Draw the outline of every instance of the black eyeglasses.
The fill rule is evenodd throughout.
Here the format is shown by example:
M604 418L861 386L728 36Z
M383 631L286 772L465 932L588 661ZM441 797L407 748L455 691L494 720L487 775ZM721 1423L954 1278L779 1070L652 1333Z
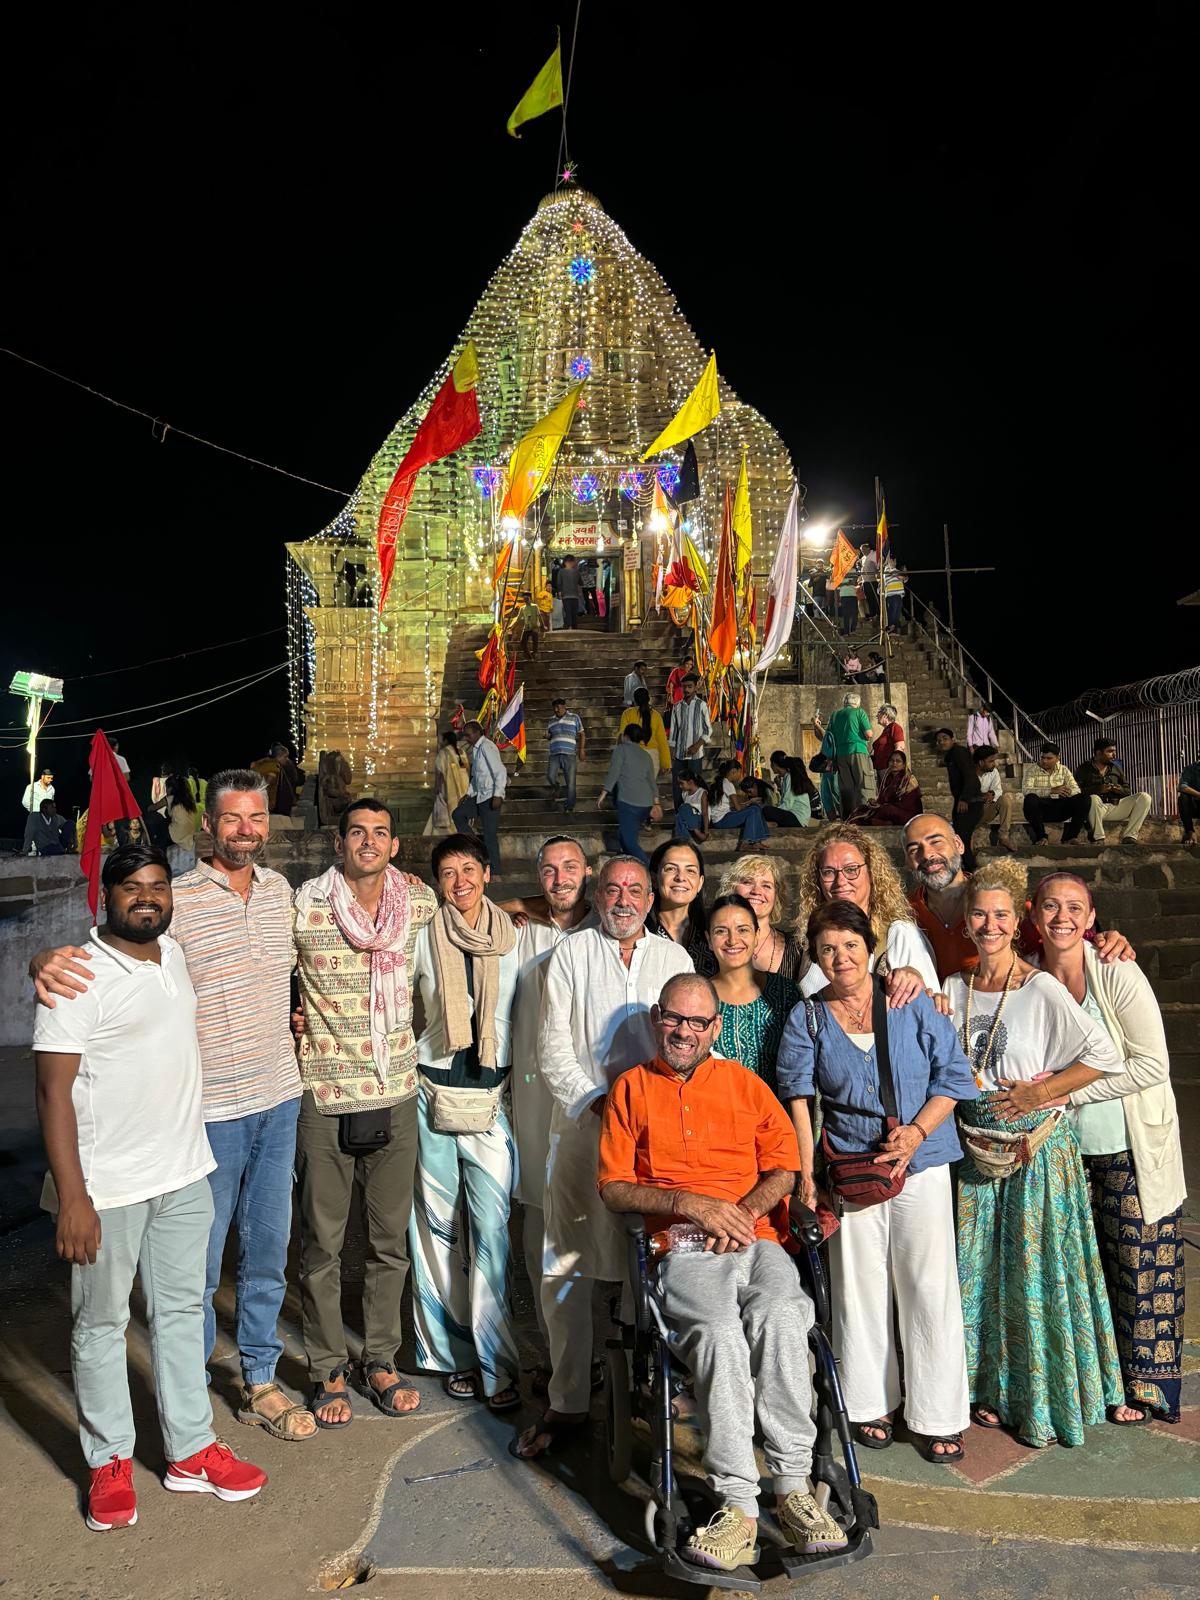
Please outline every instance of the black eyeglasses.
M660 1018L663 1024L668 1027L685 1027L696 1033L707 1030L718 1019L715 1015L707 1017L688 1016L664 1010L660 1012Z

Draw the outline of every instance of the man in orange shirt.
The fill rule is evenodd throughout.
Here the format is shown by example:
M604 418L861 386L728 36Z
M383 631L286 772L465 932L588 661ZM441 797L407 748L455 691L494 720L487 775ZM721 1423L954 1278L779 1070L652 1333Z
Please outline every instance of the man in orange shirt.
M772 1091L743 1065L710 1054L720 1022L717 994L708 978L684 973L667 980L651 1013L659 1054L616 1079L605 1106L599 1151L598 1184L605 1205L616 1213L642 1213L648 1230L692 1223L698 1244L689 1253L677 1245L658 1268L658 1289L674 1343L691 1370L706 1444L704 1466L723 1507L679 1552L696 1565L731 1571L757 1558L758 1470L754 1450L755 1399L776 1495L776 1516L785 1539L807 1554L839 1549L847 1543L845 1533L808 1493L814 1430L807 1336L814 1309L783 1246L788 1237L787 1202L800 1163L793 1126Z

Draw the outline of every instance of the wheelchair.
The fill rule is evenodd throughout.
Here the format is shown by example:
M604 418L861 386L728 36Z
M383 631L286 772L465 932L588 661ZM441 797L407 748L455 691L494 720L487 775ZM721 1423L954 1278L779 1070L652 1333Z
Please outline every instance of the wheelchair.
M816 1314L808 1340L815 1367L813 1382L816 1433L811 1477L819 1502L828 1491L827 1510L847 1533L848 1544L841 1550L810 1555L763 1538L757 1578L745 1568L729 1573L687 1562L679 1553L680 1544L715 1508L707 1484L688 1479L690 1505L675 1471L673 1395L683 1387L687 1374L672 1354L641 1218L628 1218L629 1281L633 1293L634 1321L608 1342L605 1381L606 1446L609 1477L616 1483L626 1482L633 1468L633 1421L645 1421L651 1432L650 1491L645 1514L645 1530L659 1557L662 1570L672 1578L710 1588L759 1590L763 1578L775 1575L774 1562L790 1578L800 1578L859 1560L871 1552L871 1530L879 1528L876 1500L862 1485L829 1332L830 1302L819 1253L823 1230L814 1213L794 1198L790 1203L790 1230L799 1248L795 1259ZM842 1461L833 1452L835 1431L842 1446Z

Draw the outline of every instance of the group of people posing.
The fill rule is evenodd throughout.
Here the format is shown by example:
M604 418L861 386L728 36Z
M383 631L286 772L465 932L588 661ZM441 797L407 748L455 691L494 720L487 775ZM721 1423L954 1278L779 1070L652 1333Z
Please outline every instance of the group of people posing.
M538 896L498 903L485 848L459 832L432 847L432 889L391 865L399 845L387 806L362 797L341 813L335 865L294 891L261 861L270 821L264 780L255 771L227 770L210 779L205 803L214 856L172 880L164 854L145 844L114 850L104 862L105 919L86 944L35 956L37 1088L60 1256L72 1267L72 1365L90 1484L88 1526L105 1531L137 1520L124 1337L135 1271L143 1280L169 1488L246 1499L266 1477L215 1440L205 1383L216 1340L215 1296L230 1225L238 1223L235 1328L242 1378L238 1419L291 1443L353 1425L352 1390L390 1418L416 1411L421 1396L397 1371L403 1289L411 1271L416 1364L457 1400L507 1412L522 1405L510 1296L509 1215L515 1197L547 1360L533 1378L543 1414L513 1436L513 1455L533 1460L585 1425L595 1384L592 1284L625 1277L624 1212L692 1227L703 1248L668 1260L660 1275L666 1315L692 1375L717 1515L688 1541L687 1559L732 1570L754 1551L758 1487L753 1445L755 1384L782 1534L807 1551L837 1549L843 1533L808 1491L812 1436L806 1333L813 1313L786 1258L788 1194L837 1214L830 1246L835 1333L849 1412L859 1444L886 1449L899 1421L933 1462L961 1460L966 1423L1008 1428L1029 1445L1081 1444L1085 1425L1178 1419L1183 1316L1182 1163L1162 1022L1152 991L1119 933L1096 934L1091 892L1072 874L1050 874L1027 901L1021 868L1002 859L967 877L963 841L941 816L918 815L904 829L912 895L872 835L844 822L823 829L801 866L797 901L779 860L747 854L728 865L709 906L703 854L693 839L665 841L648 861L620 854L593 868L570 836L549 838L537 854ZM275 1379L294 1182L300 1235L300 1299L311 1390L302 1404ZM367 1225L362 1349L350 1356L342 1315L342 1247L356 1187Z

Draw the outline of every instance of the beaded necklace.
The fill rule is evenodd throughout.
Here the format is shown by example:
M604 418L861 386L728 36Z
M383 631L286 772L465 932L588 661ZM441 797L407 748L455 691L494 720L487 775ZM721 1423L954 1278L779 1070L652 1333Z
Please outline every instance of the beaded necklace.
M986 1072L990 1063L999 1024L1006 1000L1011 989L1017 960L1014 955L988 1034L981 1064L973 1073L977 1087L982 1089ZM970 1025L976 972L972 970L969 976L966 1011L963 1029L963 1045L966 1052L970 1053Z

